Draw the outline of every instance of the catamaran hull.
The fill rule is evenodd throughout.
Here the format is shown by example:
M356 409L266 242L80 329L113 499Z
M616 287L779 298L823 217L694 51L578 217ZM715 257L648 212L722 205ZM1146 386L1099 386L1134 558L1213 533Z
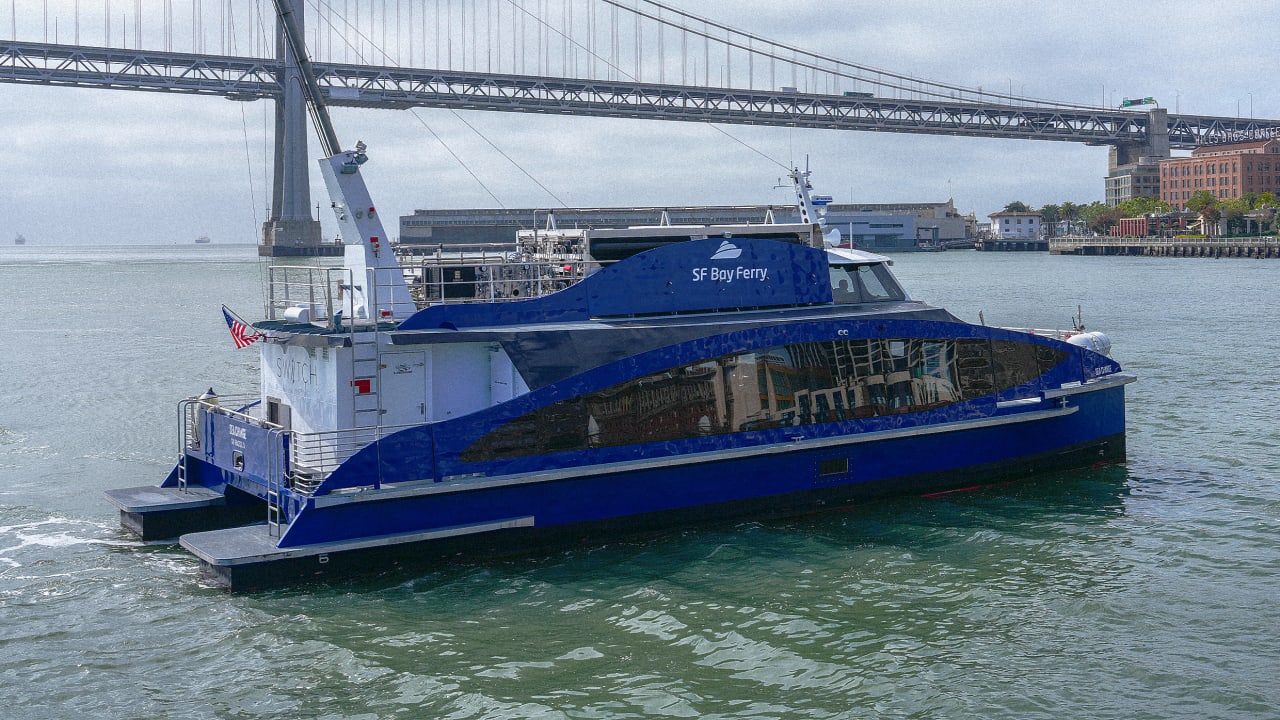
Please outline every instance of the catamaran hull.
M346 576L405 562L414 565L455 558L481 558L531 553L716 521L780 516L851 505L875 496L932 492L996 482L1041 472L1123 461L1125 454L1123 385L1078 394L1056 411L1034 411L951 430L925 427L909 432L808 440L704 458L672 457L621 468L579 468L577 472L437 483L372 492L312 498L277 539L262 525L183 535L180 543L198 557L205 574L231 590L258 590L310 578Z

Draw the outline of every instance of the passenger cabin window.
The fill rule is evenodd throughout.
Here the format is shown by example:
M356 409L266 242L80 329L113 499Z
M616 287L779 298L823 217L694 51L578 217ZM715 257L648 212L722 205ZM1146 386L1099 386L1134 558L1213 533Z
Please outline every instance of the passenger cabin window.
M884 264L874 263L872 264L850 264L829 266L833 300L836 304L847 304L894 301L905 300L905 294Z
M1026 385L1027 397L1039 392L1039 376L1068 357L1063 351L1028 343L979 339L868 338L791 344L720 356L662 371L543 407L511 421L480 438L459 456L465 463L594 448L662 442L733 433L785 428L924 411Z

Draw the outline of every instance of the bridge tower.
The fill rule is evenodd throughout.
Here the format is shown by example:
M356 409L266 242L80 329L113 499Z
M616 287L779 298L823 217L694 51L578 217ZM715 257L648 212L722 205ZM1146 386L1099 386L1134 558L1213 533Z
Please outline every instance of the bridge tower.
M1159 198L1159 161L1171 157L1167 109L1158 107L1149 111L1145 142L1121 142L1111 144L1109 155L1108 174L1105 180L1105 192L1106 204L1113 207L1127 200L1140 197Z
M297 60L286 39L282 28L277 27L276 40L277 55L284 68L281 80L284 95L276 100L273 187L270 216L263 224L259 256L334 256L342 254L342 245L335 243L322 243L320 222L312 216L309 183L308 128L306 102ZM296 13L297 23L303 23L302 13Z

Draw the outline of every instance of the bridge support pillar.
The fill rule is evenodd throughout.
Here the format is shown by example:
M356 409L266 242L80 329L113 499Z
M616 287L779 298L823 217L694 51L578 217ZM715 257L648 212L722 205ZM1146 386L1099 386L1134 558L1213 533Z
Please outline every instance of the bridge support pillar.
M277 57L281 58L284 69L281 79L284 97L276 101L275 122L275 141L272 204L269 219L263 224L259 256L297 256L342 255L341 244L322 242L321 223L312 216L309 186L309 174L307 108L298 65L281 28L277 28ZM302 23L302 13L296 13L297 21Z
M1171 157L1168 127L1168 114L1166 108L1156 108L1148 112L1147 132L1145 142L1129 142L1112 144L1109 152L1108 174L1105 180L1106 204L1113 207L1127 200L1140 197L1159 198L1159 180L1158 161Z

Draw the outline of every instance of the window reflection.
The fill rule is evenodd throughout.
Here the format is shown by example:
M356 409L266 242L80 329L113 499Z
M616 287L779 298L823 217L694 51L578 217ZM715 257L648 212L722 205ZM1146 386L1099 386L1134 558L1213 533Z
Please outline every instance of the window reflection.
M833 301L838 304L847 304L869 302L900 301L905 299L905 294L887 268L881 264L861 265L847 264L845 265L830 265L829 270Z
M714 358L634 379L587 395L555 403L505 424L473 444L460 458L469 462L602 447L661 442L730 433L782 428L925 411L1036 381L1041 373L1067 357L1062 351L1028 343L974 339L887 339L871 338L792 344Z

